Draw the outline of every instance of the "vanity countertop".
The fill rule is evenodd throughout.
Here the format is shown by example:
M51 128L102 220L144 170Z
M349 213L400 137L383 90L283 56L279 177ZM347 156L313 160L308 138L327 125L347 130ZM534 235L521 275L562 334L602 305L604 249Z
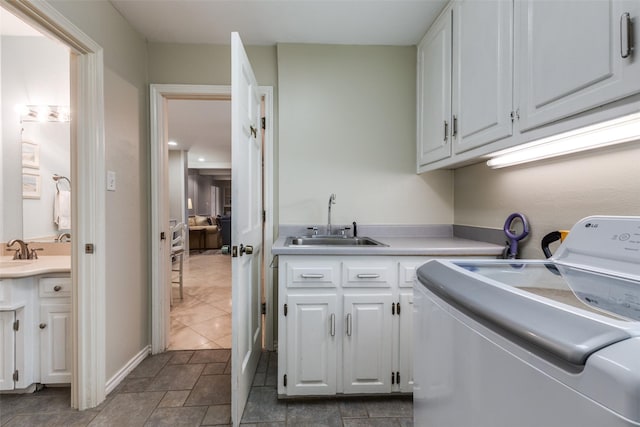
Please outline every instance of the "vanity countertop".
M71 270L71 256L41 256L37 259L33 260L12 260L12 256L4 256L0 258L0 279L5 278L20 278L45 274L58 273L65 273L70 274Z

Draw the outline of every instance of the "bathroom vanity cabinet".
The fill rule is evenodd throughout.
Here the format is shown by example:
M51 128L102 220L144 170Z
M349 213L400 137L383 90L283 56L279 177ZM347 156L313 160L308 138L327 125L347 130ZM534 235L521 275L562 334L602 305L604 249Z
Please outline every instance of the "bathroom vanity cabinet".
M37 383L48 384L62 384L71 382L71 281L69 275L32 276L17 278L0 278L0 341L2 345L0 352L0 391L18 390L31 391Z

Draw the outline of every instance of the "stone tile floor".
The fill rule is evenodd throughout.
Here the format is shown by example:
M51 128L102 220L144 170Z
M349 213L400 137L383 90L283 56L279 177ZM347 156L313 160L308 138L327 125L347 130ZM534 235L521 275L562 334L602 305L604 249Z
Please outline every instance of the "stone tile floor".
M192 351L172 351L148 357L115 389L99 407L81 412L69 408L69 388L47 388L30 395L0 395L0 425L5 426L115 426L119 427L138 426L191 426L230 425L230 350L196 350ZM276 378L277 374L277 353L264 352L261 357L241 423L245 427L315 426L344 427L369 426L413 426L411 397L385 397L282 401L277 400Z

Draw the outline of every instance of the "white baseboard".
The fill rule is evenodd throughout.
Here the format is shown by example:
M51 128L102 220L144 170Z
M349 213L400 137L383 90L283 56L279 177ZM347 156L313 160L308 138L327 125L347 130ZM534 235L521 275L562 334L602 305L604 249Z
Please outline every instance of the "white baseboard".
M107 395L117 387L131 371L137 367L147 356L151 354L151 346L149 345L144 348L136 355L124 366L111 378L107 381L105 389L105 395Z

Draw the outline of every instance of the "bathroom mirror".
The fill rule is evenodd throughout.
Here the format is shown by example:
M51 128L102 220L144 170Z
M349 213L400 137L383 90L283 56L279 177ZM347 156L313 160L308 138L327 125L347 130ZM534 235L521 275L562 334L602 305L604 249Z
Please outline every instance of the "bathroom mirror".
M69 116L70 94L70 53L68 48L41 34L3 10L1 17L0 74L1 78L0 95L2 118L0 149L0 158L2 165L0 176L2 207L0 214L0 242L18 238L28 241L52 241L63 232L70 232L68 222L63 229L54 223L54 202L59 190L70 190L69 182L63 180L53 181L54 174L70 178L70 129Z

